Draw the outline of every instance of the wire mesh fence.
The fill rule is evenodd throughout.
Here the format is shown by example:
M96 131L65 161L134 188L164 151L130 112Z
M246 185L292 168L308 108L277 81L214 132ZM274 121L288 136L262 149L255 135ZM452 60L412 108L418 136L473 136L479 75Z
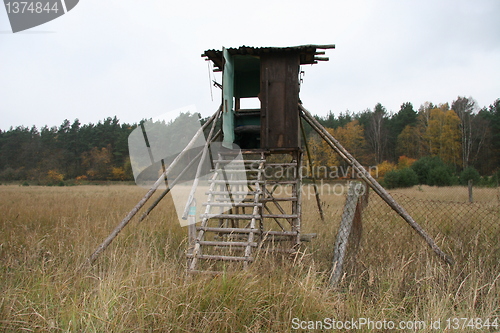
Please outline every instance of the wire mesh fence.
M402 206L436 243L447 254L459 265L471 260L488 258L492 263L500 258L500 188L472 188L474 201L469 203L469 189L465 187L441 187L420 186L411 188L390 191L391 196ZM389 267L395 258L414 257L426 252L431 258L432 252L424 239L375 193L371 191L354 198L357 203L354 209L348 205L353 200L352 186L345 194L341 201L341 209L337 208L330 217L335 220L336 239L334 252L331 284L337 284L340 279L338 268L343 268L342 274L356 274L356 270L367 262L371 265L384 265ZM346 214L350 209L352 213L351 220L345 222ZM346 252L339 256L339 251Z

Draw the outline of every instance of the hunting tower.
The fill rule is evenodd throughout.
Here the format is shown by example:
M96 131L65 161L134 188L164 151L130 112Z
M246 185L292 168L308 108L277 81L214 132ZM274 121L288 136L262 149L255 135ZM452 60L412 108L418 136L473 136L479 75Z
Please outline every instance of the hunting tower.
M214 64L214 71L222 72L222 100L220 114L222 122L222 148L212 166L215 174L207 194L206 210L200 226L191 226L190 237L191 246L188 252L188 267L190 271L222 270L225 261L242 262L244 266L255 260L255 252L263 248L268 251L292 254L296 251L301 241L301 212L300 169L302 157L299 110L300 66L328 60L320 50L334 48L334 45L306 45L293 47L254 47L224 48L220 50L207 50L201 55ZM223 168L238 158L245 166L245 181L236 174L243 171ZM248 100L253 100L253 108L247 108ZM238 198L237 204L233 198Z
M254 47L224 48L220 50L207 50L201 55L214 64L214 71L222 72L222 103L216 113L201 126L184 149L169 164L162 159L160 176L146 194L88 259L91 264L152 196L173 169L180 166L181 172L172 180L168 180L168 186L140 218L141 222L192 166L198 165L182 217L188 220L188 238L189 246L187 254L189 272L219 272L225 270L225 262L241 263L244 268L256 259L259 253L277 252L287 254L296 254L301 241L310 240L301 231L301 179L302 147L301 136L305 138L301 121L305 120L333 151L348 164L359 177L415 230L441 259L449 264L453 264L453 259L443 252L421 226L392 197L370 174L317 120L302 104L299 98L300 78L300 66L328 60L322 50L334 48L334 45L305 45L292 47ZM348 194L341 225L350 226L355 215ZM193 158L192 148L210 125L210 130L199 153ZM312 176L318 210L323 218L318 190ZM194 194L199 189L202 203L197 203ZM306 139L304 141L310 167L312 165ZM339 230L339 235L349 234L351 227ZM254 100L253 108L246 107L248 98ZM334 269L343 266L339 258L333 265ZM208 178L207 182L199 184L204 175ZM346 239L337 242L340 250ZM221 130L214 131L221 122ZM197 204L204 208L197 211Z

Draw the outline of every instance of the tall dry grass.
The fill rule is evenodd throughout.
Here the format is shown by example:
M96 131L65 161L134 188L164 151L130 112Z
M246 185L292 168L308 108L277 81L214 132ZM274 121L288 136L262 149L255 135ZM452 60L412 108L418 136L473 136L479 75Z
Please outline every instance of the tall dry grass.
M95 248L144 194L144 190L133 186L30 187L0 186L0 330L7 332L30 331L45 332L121 332L125 331L194 332L292 332L292 318L313 321L328 318L343 320L362 317L374 320L429 320L452 318L499 318L500 266L498 255L498 243L480 244L481 234L467 236L468 246L455 266L449 267L440 262L404 223L383 210L369 222L354 261L352 257L339 288L330 290L327 283L339 217L342 211L343 197L324 194L326 222L319 220L313 197L303 203L303 231L318 233L318 238L305 245L302 252L293 260L265 256L244 272L229 271L219 276L186 276L184 254L187 231L179 226L170 199L163 202L141 225L133 221L101 256L94 267L78 270ZM447 246L448 242L443 238L437 240L448 251L460 251L460 245ZM409 231L396 237L396 229ZM436 332L425 328L422 332Z

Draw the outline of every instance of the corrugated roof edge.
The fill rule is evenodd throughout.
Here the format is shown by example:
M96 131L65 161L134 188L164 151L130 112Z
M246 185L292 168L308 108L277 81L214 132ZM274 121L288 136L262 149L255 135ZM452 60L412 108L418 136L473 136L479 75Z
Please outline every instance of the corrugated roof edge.
M301 64L315 64L319 61L327 61L330 59L326 57L316 57L316 55L324 54L324 52L316 52L317 49L334 49L336 44L327 44L323 45L311 44L304 45L283 47L253 47L244 45L237 48L227 48L227 51L232 55L258 55L262 53L277 52L304 52L307 57L301 57ZM222 69L222 50L208 49L200 56L209 58L206 60L212 60L216 66Z

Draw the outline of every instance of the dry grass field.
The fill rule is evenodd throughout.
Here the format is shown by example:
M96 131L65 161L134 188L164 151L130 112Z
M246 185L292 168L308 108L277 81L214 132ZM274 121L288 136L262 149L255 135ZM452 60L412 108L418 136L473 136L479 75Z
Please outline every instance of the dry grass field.
M261 254L259 260L245 272L231 272L217 276L185 276L185 254L187 230L179 226L171 200L166 200L141 224L133 220L104 253L93 267L82 267L87 258L144 194L145 189L123 185L100 186L47 187L3 185L0 189L0 332L272 332L309 331L325 318L348 321L364 318L376 322L413 323L419 332L500 332L500 276L499 211L487 215L497 219L496 229L491 229L491 222L483 226L472 217L462 218L460 228L455 230L453 217L439 208L414 208L415 220L424 225L447 223L446 232L432 231L439 245L458 261L452 268L443 264L404 222L372 197L366 215L361 245L349 260L345 274L338 289L328 288L328 281L334 244L344 197L324 194L326 222L320 221L313 197L306 198L303 207L303 231L319 233L311 243L305 243L299 255L292 259L275 258ZM426 187L397 191L400 195L419 199L467 201L454 191ZM364 326L352 331L387 332L391 329ZM487 320L499 326L472 326ZM440 329L431 329L430 323L439 321ZM463 228L464 223L474 224L474 228ZM429 209L435 209L436 213L429 218ZM474 319L464 324L460 318ZM327 325L316 331L329 331ZM486 196L499 194L496 189Z

